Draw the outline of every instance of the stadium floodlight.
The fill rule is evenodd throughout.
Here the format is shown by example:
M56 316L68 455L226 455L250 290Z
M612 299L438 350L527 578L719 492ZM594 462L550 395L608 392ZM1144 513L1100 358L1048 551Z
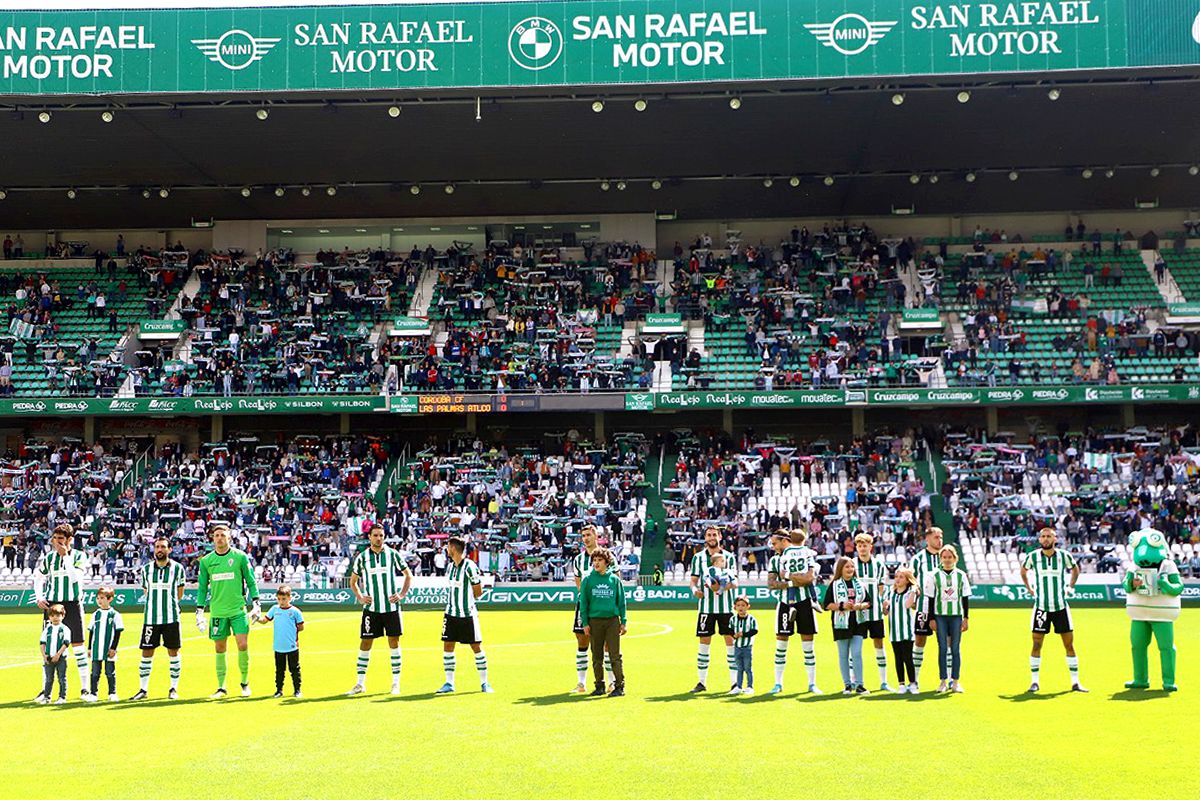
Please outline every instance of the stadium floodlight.
M741 98L737 96L734 96L729 99L729 107L733 110L738 110L741 108L742 102Z
M43 110L37 116L38 121L43 124L49 123L51 120L51 112Z
M444 186L444 192L448 195L454 194L456 187L453 183L449 183Z
M149 189L143 189L141 193L141 194L144 199L148 199L151 197L151 193Z
M762 180L762 184L764 188L771 188L773 185L773 180L771 177L767 177Z
M411 194L415 196L420 194L422 188L417 184L411 185L409 190Z
M965 176L966 182L970 183L974 183L977 179L977 174L974 172L968 172Z
M619 180L616 185L617 191L624 191L627 185L624 180Z
M394 119L399 117L401 114L401 107L397 105L393 105L388 108L387 112L389 116Z
M1150 169L1150 176L1156 178L1162 173L1159 167L1156 166Z
M107 109L101 112L100 118L103 123L109 123L113 122L114 118L114 113L110 110Z
M800 178L796 176L792 176L789 180L789 185L794 188L799 187L801 182Z
M1200 166L1193 165L1188 168L1189 175L1194 176L1200 175Z
M834 185L835 180L833 176L826 176L824 179L824 183L826 186L830 186Z
M165 199L169 197L170 192L168 188L163 187L159 189L158 194L161 199Z
M311 188L307 186L301 187L301 192L302 196L306 197L310 196L311 192Z
M1061 96L1061 91L1057 87L1053 87L1047 92L1047 96L1050 101L1057 101Z
M1105 177L1109 179L1113 178L1115 174L1115 169L1110 168L1105 171Z
M644 112L647 107L647 103L645 99L640 98L635 101L634 105L634 109L638 112Z
M964 104L968 103L971 99L971 92L966 90L962 90L957 93L956 98L960 104Z
M596 113L601 113L604 109L604 102L598 99L592 102L591 107L592 111Z
M919 174L914 173L910 175L909 180L911 184L916 185L920 183L921 178Z
M251 189L248 185L241 188L240 193L242 197L247 198L251 196Z
M1094 176L1094 171L1090 168L1083 169L1081 174L1083 179L1089 180Z
M1019 173L1014 170L1008 173L1008 177L1010 181L1017 181L1019 178Z
M662 181L658 179L654 179L651 183L651 188L654 190L660 190L662 187Z
M937 174L931 174L928 179L930 184L937 184L941 178Z
M268 119L269 113L268 109L264 107L260 107L255 113L256 118L260 121L264 121Z
M600 189L605 192L609 191L610 187L610 181L604 180L600 182Z
M892 95L891 100L892 104L897 107L903 105L906 99L905 94L898 92Z
M77 195L77 191L73 188L67 190L66 194L67 198L72 200L76 199Z
M337 187L332 185L331 185L326 188L326 194L331 197L337 195Z
M274 191L275 196L281 198L285 195L285 189L281 186L277 186Z

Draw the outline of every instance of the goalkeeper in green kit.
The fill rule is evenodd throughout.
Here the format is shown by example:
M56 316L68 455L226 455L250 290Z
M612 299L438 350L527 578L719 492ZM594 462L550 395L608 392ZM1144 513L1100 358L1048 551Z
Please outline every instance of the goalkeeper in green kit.
M258 589L247 555L231 546L229 528L221 523L210 528L214 549L199 560L196 618L196 626L202 633L210 626L203 615L206 604L211 612L211 626L208 636L215 644L217 688L210 699L226 698L226 654L228 637L233 634L237 645L242 697L250 697L248 678L249 665L248 646L249 621L246 612L247 598L252 604L251 619L257 620L261 614Z

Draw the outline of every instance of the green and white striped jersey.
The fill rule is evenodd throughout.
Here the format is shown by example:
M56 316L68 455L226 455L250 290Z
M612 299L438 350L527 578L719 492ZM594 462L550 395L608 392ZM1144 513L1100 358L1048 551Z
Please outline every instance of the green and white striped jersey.
M964 610L963 600L970 597L971 588L966 573L956 568L949 572L939 568L932 576L930 580L933 592L933 614L938 615L964 615Z
M909 565L913 572L916 585L920 590L926 603L932 596L932 586L929 581L932 577L941 567L940 552L931 552L924 548L912 557Z
M782 559L780 554L773 554L768 561L768 573L775 575L778 580L782 581L781 564ZM788 589L772 590L778 604L784 604L788 602L787 597Z
M726 567L732 583L724 592L716 593L706 581L712 560L706 548L692 556L690 576L698 578L702 595L699 599L698 608L700 613L728 614L733 612L733 601L736 593L733 589L737 582L733 566L735 562L734 554L723 549L719 552L725 556Z
M157 561L150 561L141 568L141 581L145 597L145 612L143 621L144 625L160 625L178 623L180 616L179 598L178 588L185 584L185 572L183 566L177 562L169 560L165 566L158 566Z
M585 549L581 549L579 553L572 559L572 565L573 575L577 577L581 583L593 570L591 563L591 556Z
M90 647L90 657L93 662L107 660L108 650L112 647L116 637L116 632L125 630L122 615L115 609L110 607L108 610L97 608L90 619L88 628Z
M871 589L871 606L862 620L870 622L883 620L883 599L886 588L887 571L882 558L873 554L868 562L855 555L858 578Z
M805 546L788 546L779 557L780 578L785 579L794 574L803 574L811 571L819 575L815 551ZM790 586L785 590L786 602L793 603L816 599L817 595L815 582L806 586Z
M382 613L400 610L400 604L389 599L399 591L396 578L411 571L400 553L385 544L378 554L369 547L361 551L355 558L351 568L351 574L359 577L359 592L369 596L371 601L365 608L374 613Z
M735 639L735 648L748 648L753 646L753 637L758 633L758 626L756 620L753 615L748 613L745 617L740 617L735 613L732 619L732 630L734 634L742 634L742 636Z
M71 633L64 623L54 624L47 622L42 630L39 643L45 646L46 655L53 657L62 647L70 645Z
M912 640L914 636L915 604L911 609L906 607L906 601L916 592L910 585L902 592L896 592L895 587L887 587L886 594L888 605L889 641L895 642Z
M1040 548L1026 554L1023 560L1023 566L1030 575L1035 592L1034 602L1035 609L1048 612L1055 612L1067 608L1067 591L1071 573L1075 566L1075 559L1066 551L1056 548L1051 556L1046 556Z
M34 585L36 599L52 603L78 601L81 597L81 584L87 565L87 557L82 551L73 549L64 556L51 551L44 555L36 570Z
M476 603L472 587L478 585L483 581L477 564L465 557L458 565L451 563L447 571L447 579L449 583L449 596L445 611L447 615L457 617L470 617L476 614Z

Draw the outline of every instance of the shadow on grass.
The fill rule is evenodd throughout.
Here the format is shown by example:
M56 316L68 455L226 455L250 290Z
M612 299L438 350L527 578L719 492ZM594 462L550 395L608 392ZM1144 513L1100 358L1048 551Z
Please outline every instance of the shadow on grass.
M377 703L406 702L414 701L425 700L440 696L435 692L432 691L418 694L382 695L375 698L370 702ZM453 693L458 695L458 692Z
M1010 695L998 695L999 699L1005 700L1011 702L1035 702L1045 700L1050 700L1065 695L1073 693L1067 689L1053 692L1028 692L1028 691Z
M193 705L202 703L217 702L232 702L229 698L222 701L213 701L205 697L170 700L165 698L153 700L127 701L108 705L113 710L120 710L138 708L150 708ZM243 698L236 698L242 701Z
M680 702L700 698L717 698L725 696L721 693L713 692L694 693L689 691L683 692L671 695L649 696L644 699L648 702L660 703L667 702Z
M1130 702L1139 702L1170 697L1175 692L1170 692L1160 689L1126 689L1115 693L1109 698L1112 700Z

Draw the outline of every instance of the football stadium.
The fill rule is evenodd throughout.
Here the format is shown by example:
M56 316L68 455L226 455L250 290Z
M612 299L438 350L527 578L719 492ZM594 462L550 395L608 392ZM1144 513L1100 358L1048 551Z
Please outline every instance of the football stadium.
M1194 761L1170 744L1200 712L1200 369L1200 0L1074 0L984 3L913 0L114 0L9 0L0 9L0 404L0 732L5 796L305 798L354 797L758 797L819 791L871 797L1085 798L1146 789L1151 765L1169 797L1200 793Z

